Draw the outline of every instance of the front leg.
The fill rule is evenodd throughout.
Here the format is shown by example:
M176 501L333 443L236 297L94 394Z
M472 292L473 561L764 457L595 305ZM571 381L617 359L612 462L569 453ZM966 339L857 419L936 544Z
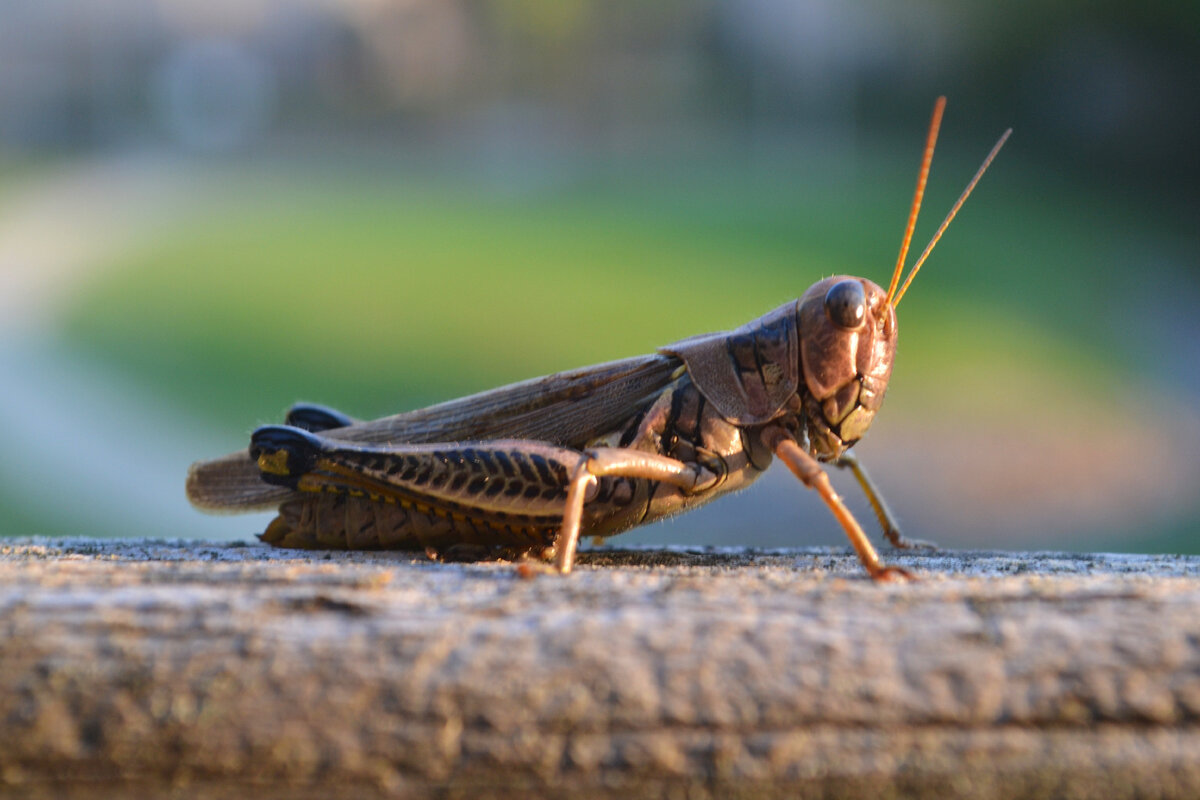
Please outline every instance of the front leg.
M768 428L763 434L763 441L805 486L816 490L843 528L860 560L872 578L877 581L889 580L897 578L916 579L913 575L903 568L884 565L868 538L841 499L834 491L827 475L818 462L798 444L784 428Z

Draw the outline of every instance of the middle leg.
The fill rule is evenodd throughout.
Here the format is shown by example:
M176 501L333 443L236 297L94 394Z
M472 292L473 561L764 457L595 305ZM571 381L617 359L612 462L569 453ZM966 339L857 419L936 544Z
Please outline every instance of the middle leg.
M884 535L893 547L900 549L936 549L937 545L931 542L904 537L894 514L855 454L847 450L832 463L839 468L849 468L854 475L875 513Z
M557 572L568 574L573 566L579 538L584 504L589 489L594 486L599 478L609 476L639 478L667 483L689 493L703 491L718 482L718 477L703 466L687 463L662 455L624 448L595 448L585 452L573 470L568 489L562 525L555 544Z

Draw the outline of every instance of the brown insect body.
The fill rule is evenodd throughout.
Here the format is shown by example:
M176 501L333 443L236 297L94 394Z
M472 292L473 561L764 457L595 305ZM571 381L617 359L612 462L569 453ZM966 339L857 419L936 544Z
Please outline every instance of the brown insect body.
M735 330L688 338L659 349L658 353L539 378L380 420L358 422L320 407L297 406L283 425L262 427L253 434L249 450L193 465L188 477L188 497L203 510L240 510L279 507L279 514L263 535L264 541L288 547L438 549L467 544L540 553L553 546L559 572L570 571L579 535L608 536L697 506L754 482L777 456L828 504L873 578L908 574L882 564L859 526L832 489L818 461L853 469L892 544L906 546L891 514L849 449L862 437L878 412L892 369L898 332L895 308L908 283L895 294L942 107L939 100L902 255L888 292L867 279L835 276L817 282L800 297ZM935 242L1002 143L1002 138L935 236Z

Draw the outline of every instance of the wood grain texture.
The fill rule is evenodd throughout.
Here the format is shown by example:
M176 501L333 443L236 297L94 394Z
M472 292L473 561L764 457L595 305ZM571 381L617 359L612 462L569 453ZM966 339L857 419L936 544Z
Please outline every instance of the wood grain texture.
M8 542L0 552L0 795L14 797L217 796L294 797L856 797L1200 797L1200 559L1183 557L983 553L888 557L924 577L916 585L873 586L849 553L821 549L772 552L632 551L585 553L573 576L520 580L510 564L442 565L388 553L295 553L254 545L77 540Z

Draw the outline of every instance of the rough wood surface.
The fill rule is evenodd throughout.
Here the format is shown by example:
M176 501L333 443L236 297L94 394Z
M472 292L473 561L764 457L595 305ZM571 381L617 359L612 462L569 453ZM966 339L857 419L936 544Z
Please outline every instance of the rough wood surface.
M828 549L764 552L618 551L587 554L572 577L519 580L510 564L441 565L399 554L303 554L252 545L82 540L9 542L0 553L0 794L15 797L373 797L908 797L1200 797L1200 559L1185 557L986 553L890 556L924 577L912 585L872 586L849 555Z

